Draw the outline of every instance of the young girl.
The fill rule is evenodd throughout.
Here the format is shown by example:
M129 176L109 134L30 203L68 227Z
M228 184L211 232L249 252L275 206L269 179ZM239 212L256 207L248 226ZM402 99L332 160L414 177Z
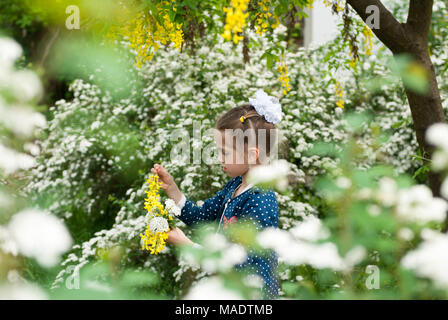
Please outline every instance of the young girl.
M275 194L272 190L264 191L248 183L247 179L250 168L260 164L260 151L265 152L266 156L270 155L272 140L272 132L276 132L274 123L281 121L281 107L276 98L268 96L263 90L258 90L255 95L255 99L249 99L250 103L232 109L220 117L215 127L219 133L215 136L223 171L227 173L232 179L228 181L223 190L217 192L214 197L205 200L202 206L198 206L182 194L172 177L161 165L157 164L151 169L154 174L158 174L162 183L162 187L170 198L174 200L181 209L180 219L189 226L204 221L216 221L218 225L218 231L244 218L253 221L259 230L268 227L277 227L279 211ZM264 279L263 294L266 299L276 299L278 294L277 257L273 251L267 256L258 256L249 252L247 260L241 264L235 265L236 268L248 268L250 272L255 273ZM168 243L175 244L188 244L195 245L180 229L178 228L169 231ZM252 136L245 136L243 145L237 145L233 136L230 140L226 134L230 130L242 129L238 132L251 132ZM261 141L258 134L261 128L266 130L265 140ZM255 145L249 141L256 141ZM245 162L237 160L239 157Z

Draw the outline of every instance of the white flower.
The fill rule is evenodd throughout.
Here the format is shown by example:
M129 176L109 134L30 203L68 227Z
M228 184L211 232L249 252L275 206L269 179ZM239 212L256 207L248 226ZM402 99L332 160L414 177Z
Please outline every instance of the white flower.
M181 214L181 210L172 199L168 199L166 200L165 201L165 207L167 211L168 209L169 214L174 216L178 216Z
M232 267L233 265L237 264L242 263L246 260L247 256L245 249L240 245L236 244L232 244L222 252L222 255L220 261L220 266L224 268L224 269L228 269Z
M398 232L398 237L403 240L405 241L409 241L413 239L414 238L414 234L412 230L408 228L404 227L405 228L400 228Z
M200 281L192 286L187 294L183 299L190 300L240 300L244 298L237 292L229 289L225 287L220 278L216 277L211 277L209 278L201 279Z
M431 190L426 185L417 185L410 188L399 191L396 209L397 216L406 221L424 223L430 221L444 221L446 216L446 212L448 209L448 203L444 200L440 198L433 198Z
M441 149L434 151L431 161L431 169L437 172L437 171L441 171L448 167L448 151L440 150Z
M205 248L213 252L221 250L223 250L227 247L228 243L227 239L223 234L217 233L208 233L204 238L203 243Z
M156 234L158 232L168 232L169 228L168 222L165 218L161 217L154 217L149 221L150 231L154 234Z
M448 240L448 235L444 234L428 229L424 229L421 234L421 235L424 240L416 250L407 253L404 257L401 262L403 266L414 271L417 275L431 279L440 287L448 289Z
M4 170L5 175L8 175L20 169L28 169L36 165L35 159L29 155L17 152L14 150L7 148L0 144L0 155L1 153L0 162L0 168Z
M300 223L293 227L290 231L295 238L303 240L311 241L315 241L327 238L329 234L328 230L323 228L322 224L320 219L313 215L309 215Z
M345 177L342 176L337 178L336 183L337 186L343 189L347 189L352 185L351 180L346 177Z
M255 94L255 98L249 98L249 102L255 109L260 115L264 116L267 121L275 124L281 121L282 117L282 111L281 106L277 98L268 95L262 90L257 90Z
M375 193L375 199L381 203L386 206L390 206L394 205L397 199L396 198L397 193L398 189L396 183L392 178L386 177L382 177L379 182L379 187L377 191Z
M448 200L448 176L443 182L441 188L440 193L441 191L441 194L444 198Z
M0 38L0 65L3 67L12 67L13 63L22 55L22 49L20 45L15 41L9 38Z
M35 258L42 266L49 267L53 266L59 261L60 255L69 249L72 243L72 239L67 229L61 220L54 216L36 209L26 209L14 215L9 223L8 228L12 238L16 243L20 253L26 256Z
M279 190L284 190L287 188L288 182L289 165L287 161L283 159L279 159L281 160L276 160L269 164L265 165L259 165L252 168L249 172L248 179L249 183L256 185L266 185L273 186Z
M37 286L33 284L23 283L18 284L5 284L0 287L0 300L45 300L49 298L44 291Z
M35 112L30 108L21 106L13 106L6 108L0 105L0 121L2 122L10 129L16 134L23 137L27 137L31 136L36 128L42 128L46 126L46 122L45 118L41 113Z
M274 228L266 228L257 235L257 242L265 248L273 249L278 253L280 262L284 262L293 265L298 265L307 264L319 269L328 268L338 271L348 271L356 264L360 262L364 257L366 253L365 249L359 246L351 249L344 260L338 253L338 249L334 243L329 242L318 244L293 238L290 232ZM312 239L321 238L313 235L309 237Z
M10 85L15 96L19 101L26 102L31 100L40 98L43 92L43 88L40 80L38 76L34 72L27 70L22 70L14 73L13 74L10 81Z
M87 152L88 148L93 144L89 141L85 139L84 139L83 138L79 144L79 150L82 154L83 153Z
M363 246L359 245L353 248L349 251L347 253L344 260L345 260L345 264L350 268L361 262L363 260L367 253L366 249Z
M426 132L426 141L433 145L441 148L448 152L448 125L445 123L435 123L428 128Z

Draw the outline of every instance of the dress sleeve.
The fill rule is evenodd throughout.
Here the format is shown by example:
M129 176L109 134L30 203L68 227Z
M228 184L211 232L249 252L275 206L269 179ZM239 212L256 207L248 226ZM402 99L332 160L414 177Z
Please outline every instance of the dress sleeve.
M181 208L181 214L178 218L182 221L187 225L190 226L196 223L202 222L211 221L215 220L220 212L221 207L223 203L227 189L233 180L232 178L226 185L223 189L219 191L211 198L205 200L202 206L197 206L194 202L183 196L177 205Z
M278 255L273 251L268 249L265 255L260 254L256 254L253 250L249 249L247 253L248 255L247 260L236 267L239 268L248 268L250 273L254 273L262 278L264 283L262 290L263 295L265 299L276 299L278 296L278 277L277 273L278 263ZM252 195L245 203L242 208L242 217L243 217L254 223L258 232L267 227L278 227L278 206L274 191L267 193L257 193Z

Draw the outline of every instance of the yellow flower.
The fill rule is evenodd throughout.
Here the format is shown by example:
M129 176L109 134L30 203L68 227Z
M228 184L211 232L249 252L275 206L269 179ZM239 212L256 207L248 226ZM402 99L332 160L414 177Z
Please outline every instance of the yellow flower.
M290 84L289 86L290 79L288 75L288 71L285 60L285 54L283 54L281 63L280 64L277 69L281 74L279 78L282 87L283 87L282 91L285 96L290 89Z
M159 190L162 182L159 182L158 175L152 175L147 181L149 185L149 190L144 192L147 194L147 198L145 200L145 208L150 214L150 218L159 217L164 217L167 221L171 221L172 219L168 212L160 202L159 199L160 199ZM146 226L145 234L140 234L141 238L143 242L142 246L142 250L149 250L151 254L159 254L165 247L166 243L165 241L168 237L168 232L156 232L154 235L151 231L149 222L147 228Z
M136 64L139 68L146 62L152 60L155 53L160 47L160 44L166 45L171 42L180 52L184 41L184 36L181 24L174 24L169 17L169 11L165 8L170 5L174 6L176 2L163 1L155 5L162 22L161 26L153 16L148 13L142 12L138 14L135 18L130 21L119 22L120 27L113 27L109 35L116 38L122 37L129 42L129 46L137 52ZM176 6L172 9L176 12Z
M362 31L366 39L365 38L366 49L366 53L367 55L371 55L372 54L373 44L372 40L373 36L373 32L372 31L369 27L365 26L364 25L363 31Z
M336 104L339 107L343 109L344 109L344 100L343 102L342 97L344 92L343 89L341 85L337 80L336 82L336 94L339 98Z
M246 19L250 13L243 13L247 8L249 0L231 0L232 7L223 9L226 14L226 23L224 27L225 31L221 35L225 40L229 41L232 37L231 33L233 33L233 40L236 45L239 41L243 39L243 37L238 35L238 33L242 32L243 28L246 24Z

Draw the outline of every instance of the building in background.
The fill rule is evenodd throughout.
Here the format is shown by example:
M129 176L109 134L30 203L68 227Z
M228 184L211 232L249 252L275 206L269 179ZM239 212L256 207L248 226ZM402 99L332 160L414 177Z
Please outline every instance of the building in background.
M322 44L330 40L334 39L338 32L337 28L340 18L332 13L332 9L324 5L322 1L316 1L313 6L313 9L306 9L305 11L309 17L305 19L304 26L304 46L308 47Z

